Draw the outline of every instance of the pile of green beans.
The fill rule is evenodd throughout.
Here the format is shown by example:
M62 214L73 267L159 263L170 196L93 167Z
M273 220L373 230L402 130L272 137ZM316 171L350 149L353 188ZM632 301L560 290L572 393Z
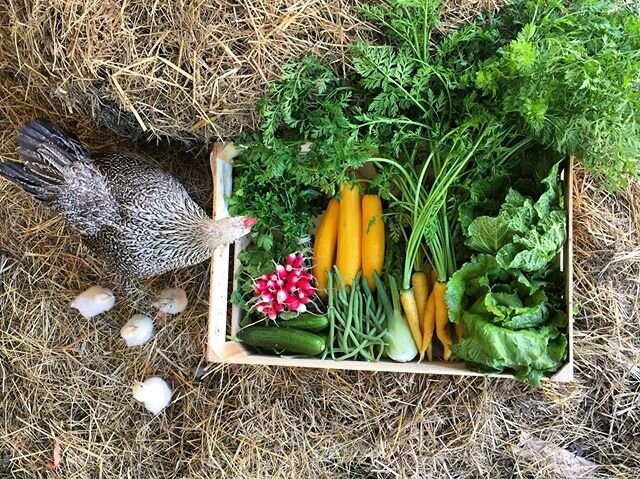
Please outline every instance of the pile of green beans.
M323 359L328 356L335 360L359 359L367 361L377 361L381 358L385 346L384 337L386 333L385 322L385 315L383 307L373 295L366 280L358 273L351 286L346 288L338 269L334 267L334 271L329 273L327 287L328 304L327 317L329 321L329 334Z

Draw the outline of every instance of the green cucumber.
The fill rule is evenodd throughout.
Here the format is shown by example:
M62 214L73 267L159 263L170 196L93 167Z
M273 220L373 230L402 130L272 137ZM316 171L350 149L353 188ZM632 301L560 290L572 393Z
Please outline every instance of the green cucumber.
M313 332L319 332L324 330L329 326L329 322L326 316L305 313L293 318L286 320L282 319L278 321L277 325L282 328L291 328Z
M321 337L311 332L290 328L269 327L261 326L252 326L238 331L236 335L237 340L243 343L254 347L271 350L277 353L281 353L285 352L290 353L310 355L317 355L323 352L325 348L325 340Z

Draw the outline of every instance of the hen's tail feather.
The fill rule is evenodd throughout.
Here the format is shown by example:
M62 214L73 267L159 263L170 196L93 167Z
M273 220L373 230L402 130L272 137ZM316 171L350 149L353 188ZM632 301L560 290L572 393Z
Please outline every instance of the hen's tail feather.
M89 152L76 137L59 129L46 119L36 119L26 124L18 133L17 139L18 145L17 152L20 158L25 163L11 162L0 162L0 175L18 185L39 199L45 199L48 188L66 183L64 170L68 168L75 162L91 162L91 157Z
M67 166L76 161L90 161L90 153L74 135L63 131L45 119L36 119L28 123L20 129L17 140L19 147L17 152L21 155L25 155L24 160L40 162L44 159L60 166ZM46 157L39 160L42 156Z
M46 193L38 179L31 176L25 169L25 164L12 161L7 161L5 162L0 162L0 176L14 183L38 199L42 200L46 199Z

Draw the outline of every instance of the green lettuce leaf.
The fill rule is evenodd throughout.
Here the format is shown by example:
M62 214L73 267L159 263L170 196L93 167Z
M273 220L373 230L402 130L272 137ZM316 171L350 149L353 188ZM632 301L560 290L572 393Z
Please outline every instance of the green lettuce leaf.
M472 302L468 298L476 298L481 296L489 291L490 284L505 273L498 265L494 256L484 254L474 255L471 261L465 264L457 271L452 276L448 281L445 295L445 299L448 309L449 320L454 323L458 322L464 309Z
M536 219L536 213L533 202L530 198L526 198L514 189L510 189L500 210L499 216L502 218L510 230L514 233L525 233L530 230Z
M473 184L468 188L469 194L469 199L461 203L458 208L459 218L460 224L465 234L474 219L480 216L492 216L498 213L503 202L504 198L509 182L509 177L505 174L495 174L480 179L474 180Z
M463 339L459 342L452 345L451 349L457 357L466 361L471 367L484 372L501 372L508 369L513 370L518 379L526 380L538 388L544 374L556 371L565 359L567 340L553 324L534 329L524 329L515 331L493 324L480 315L465 312L461 318Z
M527 296L523 301L517 293L499 292L490 292L478 300L469 311L476 314L483 314L485 318L497 325L515 330L536 327L545 323L549 316L549 312L548 299L544 291L540 290L531 296Z
M559 182L559 176L558 171L559 167L559 163L555 163L552 167L547 177L542 180L542 183L547 187L535 204L535 209L539 218L546 218L554 208L564 208L562 191L560 190L561 186Z
M550 212L539 224L537 228L533 228L523 235L513 235L513 242L502 247L496 255L497 262L503 269L518 269L523 271L532 272L544 269L548 263L554 259L566 241L566 212L559 210Z
M513 232L509 229L506 221L500 216L492 217L486 216L482 216L475 219L469 226L467 236L466 245L473 250L485 253L495 254L504 245L511 242Z

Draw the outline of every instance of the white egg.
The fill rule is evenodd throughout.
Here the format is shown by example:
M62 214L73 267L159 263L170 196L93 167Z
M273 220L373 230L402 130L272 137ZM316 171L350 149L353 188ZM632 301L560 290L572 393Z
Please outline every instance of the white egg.
M129 347L138 346L145 344L150 340L153 334L153 321L150 317L140 314L136 314L130 318L120 330L120 334L121 336Z
M88 319L103 313L111 309L115 303L115 297L112 291L99 286L93 286L80 294L71 302L70 306L78 310L82 316Z
M168 384L161 377L151 377L142 382L136 382L133 386L133 395L136 400L144 404L144 405L147 410L155 415L162 411L164 408L170 404L172 395L173 394Z
M185 290L180 288L169 288L160 292L158 296L152 304L155 307L160 311L164 313L173 315L181 313L186 309L188 302L187 296Z

